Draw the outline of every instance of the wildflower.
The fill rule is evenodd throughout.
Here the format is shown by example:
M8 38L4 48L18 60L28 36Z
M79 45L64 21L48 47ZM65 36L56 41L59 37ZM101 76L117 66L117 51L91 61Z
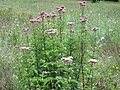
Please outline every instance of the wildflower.
M56 17L58 15L54 12L52 12L51 17Z
M74 22L68 22L68 25L72 26L71 27L75 25Z
M43 20L46 16L46 12L44 11L43 10L40 14L40 15L42 19Z
M62 11L62 8L57 6L56 8L58 11Z
M30 49L30 47L20 47L20 49L22 52L27 51L31 50Z
M95 26L92 28L93 31L97 31L98 29L99 28Z
M71 56L70 56L66 58L61 58L61 62L62 61L66 62L70 64L74 61L72 59L74 58Z
M33 19L30 19L31 24L32 23L36 22L36 18L31 18Z
M49 13L47 14L46 15L47 18L51 17L52 13Z
M42 18L38 16L38 17L30 19L30 22L33 23L42 21Z
M86 5L86 1L82 1L81 3L80 1L80 7L83 7L83 9Z
M91 59L87 62L91 64L89 65L92 65L96 63L97 63L99 62L95 59Z
M80 18L80 22L82 22L82 23L87 21L88 17L87 16L83 18Z
M23 30L26 34L29 30L29 27L25 27L27 28L23 28Z
M46 12L45 11L41 11L40 15L42 16L46 15Z
M58 12L62 12L65 13L65 7L64 6L61 6L56 8L58 11Z
M41 22L42 20L42 18L38 16L37 18L36 16L36 22Z
M57 35L58 34L58 30L56 29L48 29L50 30L45 30L45 33L49 35Z

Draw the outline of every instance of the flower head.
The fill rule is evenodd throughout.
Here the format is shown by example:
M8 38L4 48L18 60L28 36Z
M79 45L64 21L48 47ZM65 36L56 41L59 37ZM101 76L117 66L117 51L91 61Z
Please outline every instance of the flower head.
M20 49L22 52L30 50L30 47L20 47Z
M87 62L90 63L92 65L96 63L97 63L99 62L95 59L91 59Z
M57 14L54 12L52 12L51 17L57 17Z
M26 33L30 30L29 27L25 27L27 28L23 28L23 31Z
M49 14L46 14L47 19L48 18L52 16L52 13L47 13Z
M39 17L37 17L30 19L30 21L31 23L40 22L42 21L42 18L38 16Z
M80 22L82 22L82 23L87 21L88 17L87 16L83 18L80 18Z
M68 25L71 26L71 27L75 25L75 23L73 22L68 22Z
M31 24L32 23L36 22L36 18L31 18L33 19L30 19Z
M56 29L48 29L50 30L45 30L45 33L49 35L52 35L53 36L58 34L58 30Z
M37 17L36 18L36 22L41 22L42 20L43 19L39 16Z
M40 14L41 18L44 19L46 17L47 13L45 11L41 11Z
M83 9L86 5L86 1L81 1L80 3L80 7L83 7Z
M64 6L60 6L56 8L58 12L62 12L65 13L65 7Z
M95 26L92 28L93 31L97 31L98 29L99 28Z
M74 61L72 59L74 58L71 56L68 57L66 58L67 57L61 58L61 61L68 62L66 63L70 64Z

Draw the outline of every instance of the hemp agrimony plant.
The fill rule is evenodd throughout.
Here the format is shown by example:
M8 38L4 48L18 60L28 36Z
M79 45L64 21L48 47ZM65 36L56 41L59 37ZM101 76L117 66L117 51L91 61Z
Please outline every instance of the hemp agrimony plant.
M83 2L80 2L81 13L81 17L78 22L80 23L79 33L75 32L76 28L74 27L75 23L73 22L69 22L67 23L64 19L68 17L64 16L65 8L64 6L57 7L57 14L53 12L48 13L44 11L40 12L40 13L37 17L30 19L31 25L33 27L25 28L23 30L26 36L26 46L23 46L19 49L21 49L21 55L19 68L20 72L22 75L18 77L21 84L21 89L38 90L85 90L89 88L93 89L93 81L94 83L93 76L93 70L92 68L97 61L93 59L95 59L96 58L90 59L86 64L86 62L89 57L87 57L88 46L90 46L87 41L88 37L88 30L86 29L86 25L88 18L85 14L86 1L81 1ZM92 51L93 53L93 57L95 57L96 49L95 51L96 43L96 34L97 26L92 29L94 32L94 38L95 36L94 43L94 47ZM88 72L92 76L90 79L90 84L92 85L87 85L87 81L86 74L88 74ZM89 69L90 73L86 70L88 63L89 62L91 68ZM68 24L65 28L65 23ZM67 26L69 31L67 33ZM66 33L68 34L62 34L64 33L62 32Z

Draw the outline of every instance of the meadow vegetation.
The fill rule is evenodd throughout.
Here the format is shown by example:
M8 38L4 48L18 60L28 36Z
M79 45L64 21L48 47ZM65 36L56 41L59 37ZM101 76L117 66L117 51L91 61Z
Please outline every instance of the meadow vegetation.
M120 88L120 35L120 3L102 1L98 3L84 2L81 3L77 0L0 0L0 90L119 90Z

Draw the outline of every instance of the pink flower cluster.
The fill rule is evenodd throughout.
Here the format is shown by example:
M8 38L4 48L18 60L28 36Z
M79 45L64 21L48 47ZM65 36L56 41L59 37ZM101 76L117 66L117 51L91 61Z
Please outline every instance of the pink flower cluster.
M73 58L74 57L70 56L66 58L63 57L63 59L62 57L60 61L63 61L69 63L67 64L71 64L73 62Z
M68 25L72 27L76 24L73 22L68 22Z
M40 15L36 17L31 19L30 20L31 23L40 22L44 19L45 19L45 17L49 18L52 17L56 17L58 15L54 12L50 13L45 13L47 12L43 11L38 14Z
M45 11L41 11L40 14L41 18L44 19L47 13Z
M47 13L46 17L49 17L47 18L52 17L56 17L58 15L54 12L50 13Z
M65 13L65 7L64 6L60 6L56 8L58 12L62 12Z
M53 36L58 34L58 30L56 29L48 29L50 30L45 30L45 33L49 35L52 35Z
M87 62L91 64L89 65L92 65L97 63L99 62L95 59L91 59Z
M79 18L81 19L78 21L82 22L82 23L87 21L88 17L87 16L83 18Z
M39 16L36 17L31 19L30 20L31 23L40 22L42 21L42 18Z
M92 28L93 31L97 31L98 29L99 28L95 26Z
M80 1L80 7L83 7L83 9L86 5L86 1L82 1L81 3Z
M50 18L58 17L56 16L58 15L54 12L50 13L48 13L46 14L48 25L50 22Z

